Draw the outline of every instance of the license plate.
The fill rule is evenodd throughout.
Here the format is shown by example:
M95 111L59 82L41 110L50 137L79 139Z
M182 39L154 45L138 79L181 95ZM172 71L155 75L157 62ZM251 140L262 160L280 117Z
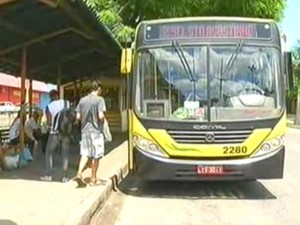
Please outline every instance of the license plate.
M223 168L223 166L197 166L197 173L203 175L219 175L224 173Z

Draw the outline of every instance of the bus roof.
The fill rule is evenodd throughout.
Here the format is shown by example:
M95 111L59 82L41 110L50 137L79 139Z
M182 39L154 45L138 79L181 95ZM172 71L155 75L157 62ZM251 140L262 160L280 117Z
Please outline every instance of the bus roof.
M167 18L151 20L146 20L141 22L140 24L162 23L174 22L193 21L209 20L224 21L239 21L258 22L269 22L276 23L274 20L270 19L257 18L245 17L217 17L211 16L213 17L183 17Z

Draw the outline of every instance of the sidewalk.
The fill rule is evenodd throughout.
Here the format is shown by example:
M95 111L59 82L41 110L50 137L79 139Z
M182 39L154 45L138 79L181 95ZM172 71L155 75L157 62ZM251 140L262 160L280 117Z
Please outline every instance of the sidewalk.
M38 179L44 172L43 162L37 162L24 168L8 172L0 173L0 225L87 225L91 215L96 209L108 196L113 186L110 178L117 174L120 179L120 172L126 173L127 165L127 141L125 141L118 146L113 146L117 143L112 143L110 147L114 149L100 161L99 177L103 179L108 179L108 184L94 187L88 187L80 189L76 188L76 183L72 181L68 183L62 183L58 181L50 182L43 182ZM90 170L86 170L85 177L90 177ZM73 164L71 173L75 174L76 168Z
M292 114L288 114L287 117L287 121L288 127L293 128L295 128L300 129L300 125L296 125L294 124L295 118L296 115Z

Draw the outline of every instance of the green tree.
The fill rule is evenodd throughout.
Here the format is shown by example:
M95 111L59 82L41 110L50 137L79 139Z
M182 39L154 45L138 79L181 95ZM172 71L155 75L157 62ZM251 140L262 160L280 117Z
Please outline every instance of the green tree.
M193 16L235 16L252 17L269 18L274 19L279 22L283 16L283 10L285 6L285 0L238 0L240 1L234 0L179 0L175 1L171 0L150 0L144 2L149 2L148 4L144 4L143 1L139 1L138 10L140 12L140 16L144 19L150 19L157 18Z
M295 79L295 84L293 88L294 89L289 90L288 93L288 98L293 101L297 99L298 91L298 86L300 85L299 81L300 71L300 41L298 41L298 44L294 47L293 47L291 51L292 55L292 61L293 71L293 75ZM299 85L297 84L299 83Z
M294 69L300 69L300 41L299 39L296 45L292 50L292 57Z
M94 11L99 20L103 22L112 32L118 40L122 43L131 42L133 34L134 34L134 28L125 24L123 19L121 16L123 6L119 0L85 0L86 4ZM127 1L130 3L131 0ZM124 5L125 9L126 5Z
M290 93L290 97L293 99L297 99L297 103L296 116L295 124L300 124L300 39L297 44L292 50L293 69L293 71L295 79L295 85L293 89Z
M134 28L140 20L175 17L196 16L234 16L249 17L268 18L280 21L283 17L283 11L286 4L286 0L207 0L85 0L96 12L100 20L102 20L113 32L121 42L129 41L134 32Z

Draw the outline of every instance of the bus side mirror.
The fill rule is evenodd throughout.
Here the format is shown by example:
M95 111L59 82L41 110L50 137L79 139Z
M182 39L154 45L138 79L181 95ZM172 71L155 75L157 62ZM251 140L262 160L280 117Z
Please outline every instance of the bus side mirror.
M294 79L293 70L292 57L292 53L290 52L284 52L284 72L286 80L287 88L288 90L292 90L294 87Z
M121 74L125 75L129 75L131 73L132 65L132 56L133 58L132 49L130 48L124 48L126 49L122 49L121 62L121 66L120 71L121 69Z

